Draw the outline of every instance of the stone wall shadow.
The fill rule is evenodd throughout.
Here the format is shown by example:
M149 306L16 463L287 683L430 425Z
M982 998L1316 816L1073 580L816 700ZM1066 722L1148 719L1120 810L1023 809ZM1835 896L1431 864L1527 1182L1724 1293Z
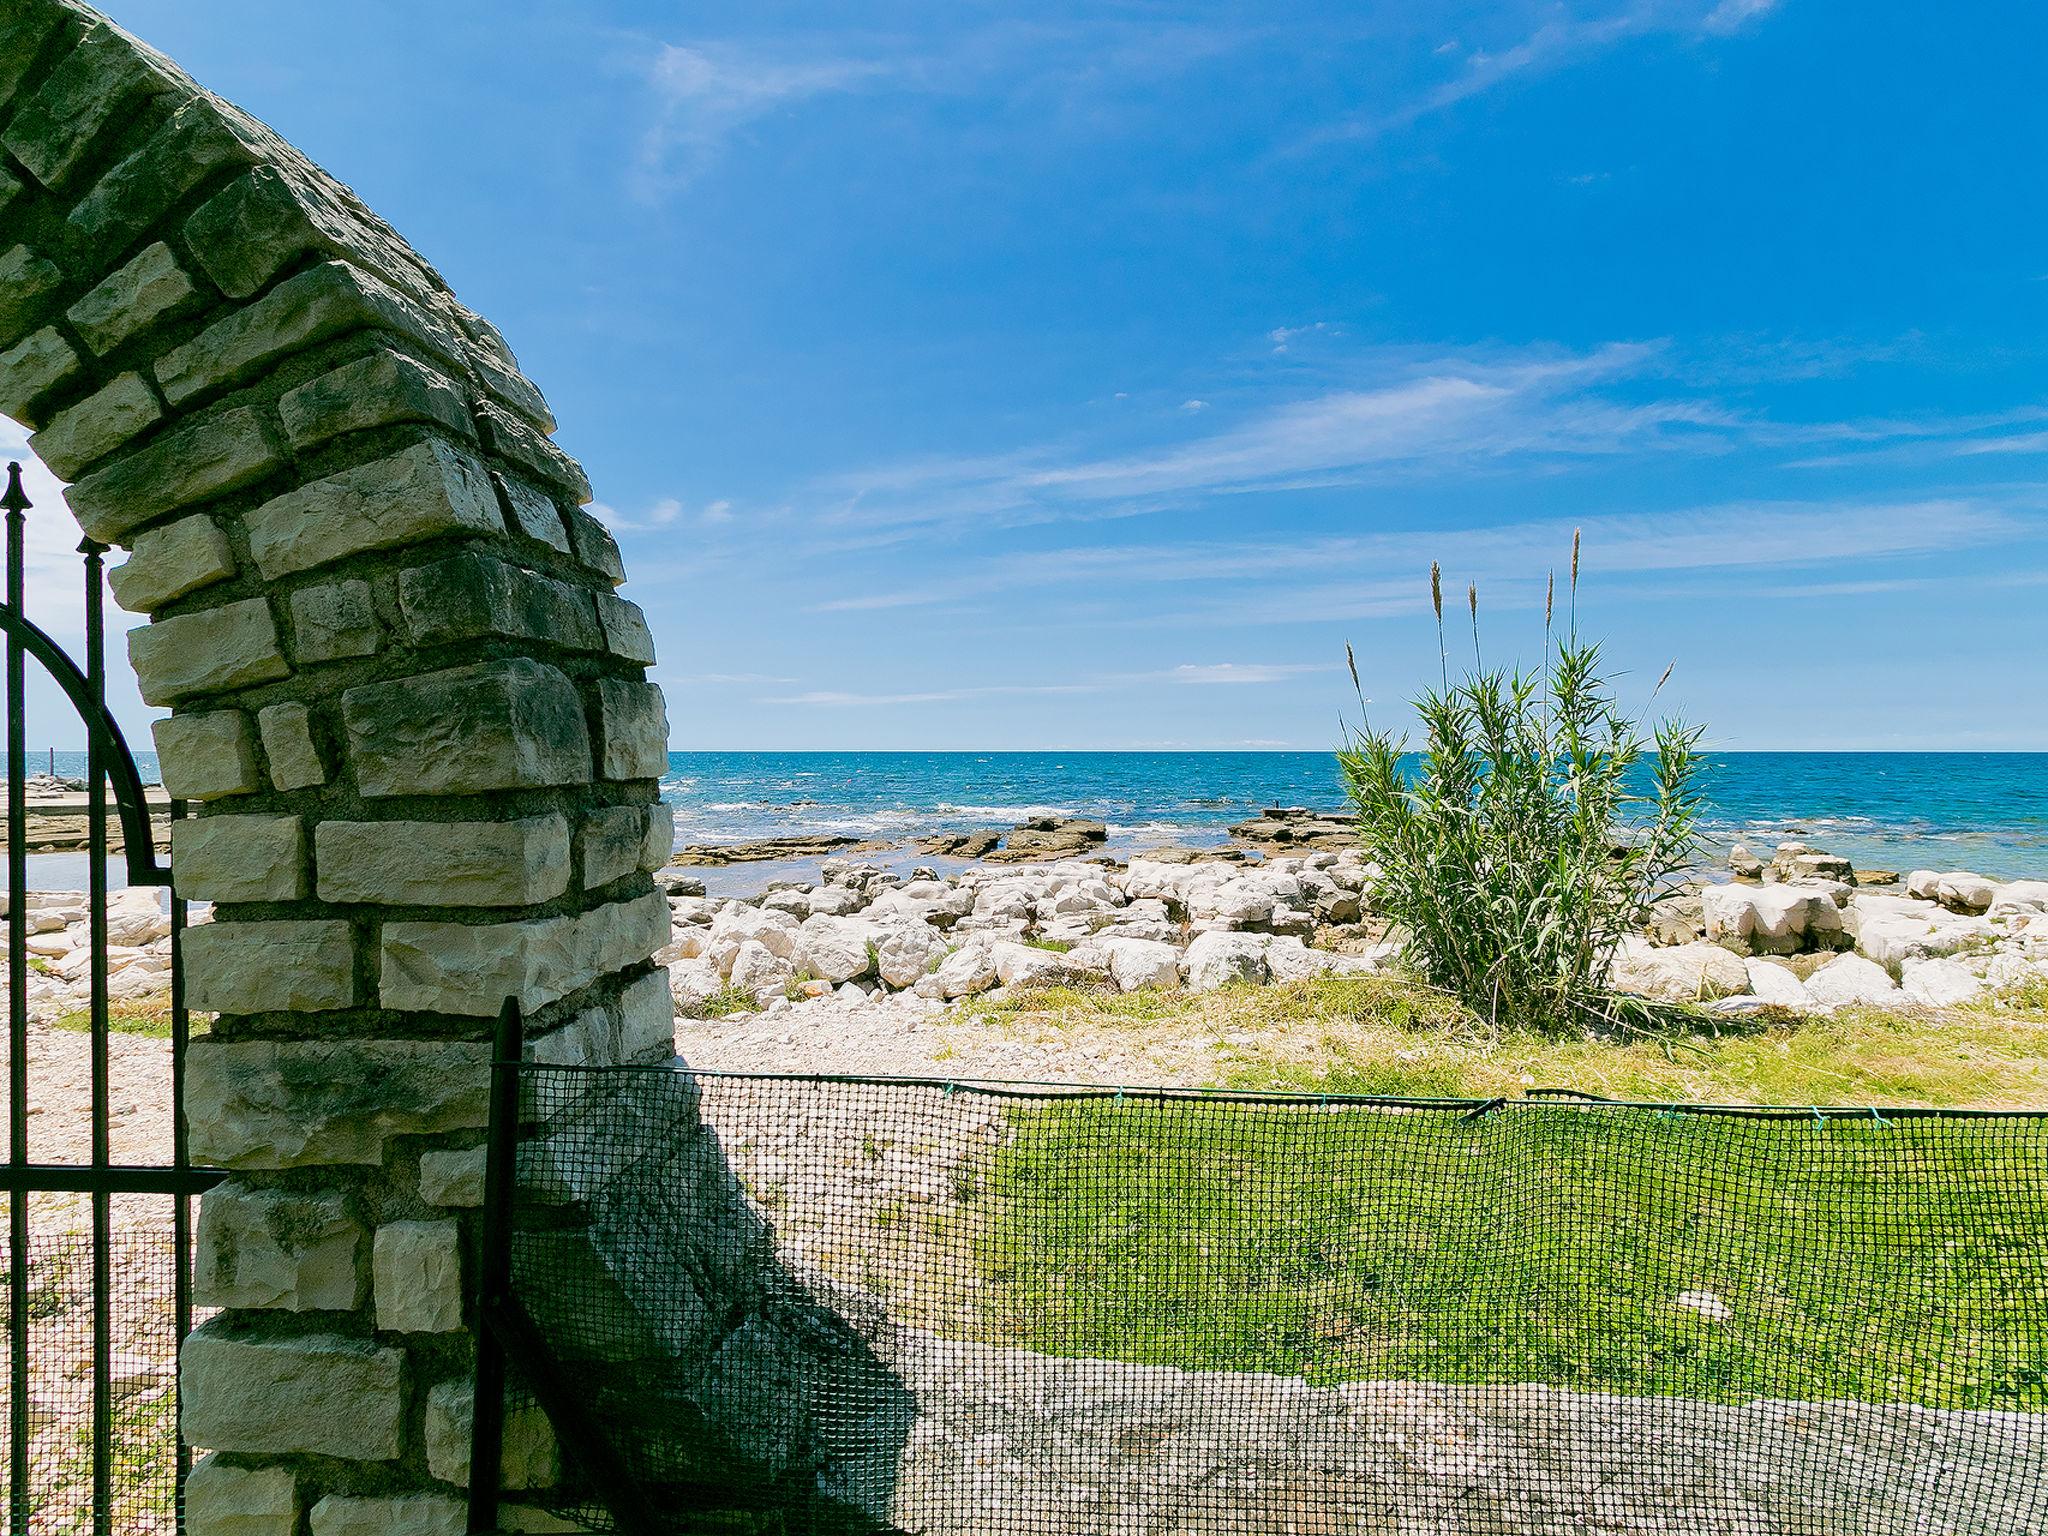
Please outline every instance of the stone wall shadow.
M829 1296L778 1261L773 1233L749 1200L713 1128L703 1120L696 1080L679 1060L657 1068L522 1068L522 1130L512 1246L513 1286L603 1433L672 1529L797 1529L820 1532L889 1532L898 1464L918 1411L912 1391L873 1351L849 1317L864 1304L855 1296ZM595 1508L600 1490L576 1487L571 1466L570 1495Z

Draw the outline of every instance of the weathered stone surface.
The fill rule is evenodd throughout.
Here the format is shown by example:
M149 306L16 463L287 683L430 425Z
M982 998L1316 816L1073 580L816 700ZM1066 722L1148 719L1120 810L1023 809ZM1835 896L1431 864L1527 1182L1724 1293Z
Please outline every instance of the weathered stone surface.
M492 478L500 492L515 527L520 531L562 553L570 552L570 539L560 511L552 499L518 479L494 473Z
M368 1233L337 1192L303 1193L251 1187L236 1179L215 1186L202 1197L193 1275L195 1303L203 1307L236 1307L295 1311L352 1311L363 1303L366 1288Z
M311 1536L461 1536L466 1528L466 1506L461 1501L439 1494L418 1494L399 1496L347 1496L331 1493L315 1504L309 1518Z
M166 512L246 486L282 465L284 457L253 410L239 407L160 436L148 446L106 465L70 487L65 497L86 534L102 543L121 543L125 534Z
M163 414L154 394L138 373L123 374L87 398L55 415L30 441L31 448L55 474L67 481L160 420Z
M65 314L86 344L97 354L104 355L150 325L189 308L202 294L197 284L183 271L170 247L159 241L149 246L86 293Z
M370 585L362 580L346 580L299 589L291 594L289 601L292 623L294 659L301 665L374 654L382 642Z
M214 1318L187 1336L180 1352L181 1426L187 1440L199 1446L230 1452L324 1455L359 1461L391 1461L403 1453L404 1352L335 1334L263 1339L239 1333L226 1318Z
M156 362L157 381L171 404L179 406L201 394L247 379L289 354L354 328L375 327L395 331L439 352L448 350L450 342L425 315L375 278L345 263L329 262L286 280L264 297L231 313Z
M433 1206L474 1208L483 1204L486 1150L482 1145L470 1148L428 1151L421 1153L418 1184L421 1198Z
M579 507L569 507L562 512L569 529L574 554L586 566L605 577L614 587L626 579L623 563L616 541L608 529L593 516Z
M573 684L561 671L530 659L519 658L475 664L394 682L371 684L348 690L342 700L345 731L359 791L369 797L411 794L471 794L503 789L583 783L590 779L590 742L581 701Z
M440 1480L464 1488L468 1487L473 1419L474 1384L466 1379L439 1383L428 1394L424 1424L425 1449L429 1473ZM500 1487L511 1491L551 1486L560 1477L556 1440L544 1413L530 1401L508 1402L503 1423Z
M254 597L159 621L128 631L128 649L141 696L148 704L167 705L190 695L241 687L286 676L291 671L284 659L267 599Z
M569 831L565 817L553 814L503 823L377 822L325 821L316 832L319 895L329 902L454 907L520 906L551 900L567 889L569 878Z
M450 1220L390 1222L377 1227L373 1245L373 1290L377 1327L393 1332L434 1333L454 1331L462 1326L463 1292L458 1221Z
M668 734L665 704L660 689L654 684L605 678L597 682L601 739L601 775L611 780L658 778L667 772Z
M246 520L252 555L264 577L274 579L369 550L389 548L453 532L498 532L503 525L486 474L471 456L438 440L426 440L385 459L348 469L288 492L251 512Z
M177 890L182 896L213 902L284 901L301 899L308 893L304 825L297 815L217 815L182 819L172 825L172 855Z
M315 1012L351 1007L356 1001L352 941L347 923L336 918L303 920L214 922L193 927L183 941L188 998L192 1008L212 1013L248 1014L278 1011Z
M477 410L477 419L489 446L528 474L564 494L578 507L592 500L592 489L581 467L546 436L510 413L486 403Z
M272 783L277 790L286 791L317 786L326 782L327 770L311 730L310 712L304 704L283 703L265 708L258 713L257 720Z
M321 1164L382 1164L389 1136L483 1129L488 1119L489 1045L484 1042L349 1040L294 1042L201 1040L192 1043L187 1068L187 1099L193 1160L232 1168L273 1169Z
M630 805L601 808L583 820L581 836L582 885L588 890L666 862L666 846L650 861L650 844L657 842L655 822L672 827L672 809L663 805L647 806Z
M0 255L0 347L10 347L32 330L63 283L63 273L54 263L25 245L16 244Z
M507 996L519 996L524 1007L535 1008L565 996L598 978L650 957L668 938L669 921L666 901L656 892L629 901L608 903L583 914L508 923L474 925L449 922L385 923L382 932L380 999L382 1006L475 1017L494 1017Z
M229 542L218 524L202 513L146 531L135 538L128 560L108 573L115 600L129 612L148 613L173 599L231 576L236 568Z
M344 365L285 393L278 404L287 437L296 448L309 447L343 433L413 421L435 423L468 437L475 433L461 390L447 378L411 358L387 349Z
M5 352L0 352L0 412L34 428L47 419L41 403L48 394L72 378L82 365L75 351L53 327L43 327Z
M161 59L107 23L95 23L87 27L76 47L54 70L35 93L20 104L1 142L45 187L61 187L103 136L122 123L142 100L172 88L171 70Z
M665 1060L675 1055L675 1010L665 970L655 969L635 979L622 990L616 1008L619 1017L618 1060L628 1063Z
M214 282L229 296L243 299L257 292L282 266L315 241L315 218L307 200L297 196L284 166L257 165L216 194L185 222L187 243ZM334 252L340 241L331 238L321 243Z
M185 102L149 141L112 167L74 207L68 221L80 243L120 249L130 243L175 202L221 166L253 158L249 146L229 127L221 104L202 99Z
M414 645L422 647L478 638L539 640L573 649L594 650L602 645L594 614L592 594L487 555L464 553L401 573L398 584L400 605Z
M15 6L0 15L0 108L11 101L45 41L64 16L53 7Z
M0 213L4 213L21 191L21 183L3 168L0 168Z
M265 787L249 719L239 709L180 714L153 722L151 728L163 786L175 798L202 801L255 792Z
M226 1465L219 1456L204 1456L193 1465L184 1487L187 1536L296 1536L300 1504L292 1471L283 1467L242 1468Z
M614 654L644 665L652 665L656 659L654 643L643 612L637 604L610 593L599 593L594 596L606 648Z

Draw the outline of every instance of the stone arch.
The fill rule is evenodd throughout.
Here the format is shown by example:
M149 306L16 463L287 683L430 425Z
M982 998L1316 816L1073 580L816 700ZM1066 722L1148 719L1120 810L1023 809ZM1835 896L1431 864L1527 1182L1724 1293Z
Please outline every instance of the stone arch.
M553 417L497 332L344 186L117 26L73 0L0 0L0 411L27 424L88 538L129 552L111 580L118 603L149 618L129 636L143 697L172 711L155 732L166 785L199 810L175 835L176 885L216 914L185 946L190 1001L219 1019L191 1053L186 1087L194 1157L234 1171L201 1210L198 1300L224 1309L187 1341L181 1375L188 1437L212 1451L191 1484L195 1532L229 1509L283 1534L324 1499L337 1529L434 1528L466 1474L468 1340L461 1281L478 1192L490 1021L507 995L520 996L547 1059L610 1061L670 1054L671 1004L652 953L668 939L668 908L650 879L672 836L658 793L667 729L643 615L614 591L625 575L580 467L552 443Z

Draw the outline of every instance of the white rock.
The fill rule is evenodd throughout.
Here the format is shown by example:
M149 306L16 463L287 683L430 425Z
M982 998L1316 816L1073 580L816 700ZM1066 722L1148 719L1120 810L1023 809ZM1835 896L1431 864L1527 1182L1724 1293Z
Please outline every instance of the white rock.
M922 922L899 922L879 931L874 943L878 971L883 981L892 987L902 989L912 987L928 971L932 957L945 951L945 940L938 932Z
M934 976L941 996L949 999L983 992L997 984L998 976L989 945L980 941L970 941L945 957Z
M1691 1311L1712 1322L1726 1322L1733 1316L1732 1310L1722 1298L1713 1292L1696 1290L1678 1293L1673 1299L1673 1305Z
M816 914L805 920L798 930L794 957L797 964L814 976L837 984L868 974L873 966L869 946L879 938L879 931L864 920Z
M795 977L795 966L790 960L776 953L757 940L749 939L740 944L727 977L731 986L753 998L757 1004L764 1004L782 996L788 984Z
M1818 969L1807 979L1806 989L1818 1007L1831 1008L1857 1003L1883 1004L1898 1001L1899 988L1884 967L1859 954L1841 954Z
M1986 911L1992 904L1998 891L1995 884L1982 876L1966 872L1951 872L1941 875L1936 888L1935 899L1950 910L1973 914Z
M1728 883L1708 885L1700 893L1705 938L1743 953L1795 953L1822 935L1839 933L1843 926L1840 908L1828 890L1792 884L1753 885Z
M1752 958L1744 963L1750 982L1750 992L1761 1003L1801 1009L1812 1007L1813 1000L1803 983L1787 968L1764 959Z
M1216 990L1235 981L1266 982L1270 976L1265 945L1255 936L1223 930L1210 930L1197 935L1181 959L1183 976L1190 989L1203 992Z
M1631 941L1617 957L1613 972L1614 984L1625 990L1672 1002L1710 1001L1722 997L1746 995L1751 990L1746 962L1719 944L1697 942L1660 949Z
M667 967L671 996L678 1012L687 1017L702 1017L706 1003L722 989L723 980L714 964L707 959L692 958L670 962Z
M1100 938L1095 945L1106 957L1110 973L1121 991L1128 992L1151 988L1174 988L1180 984L1180 954L1173 945L1143 938L1116 936Z
M1919 869L1910 872L1905 876L1904 887L1909 897L1929 901L1936 900L1941 876L1939 872L1929 869Z
M2048 914L2048 880L2021 880L2000 885L1987 913L1991 917L2035 916Z
M1969 1002L1987 991L1985 982L1959 962L1949 959L1935 958L1908 962L1902 967L1902 990L1908 999L1927 1007L1947 1007Z
M109 944L139 946L167 936L171 930L168 913L159 909L157 890L152 887L129 887L109 893L107 907L107 936Z
M1029 985L1035 982L1050 982L1067 977L1072 969L1068 955L1015 942L999 941L991 945L990 953L1000 981L1005 986Z

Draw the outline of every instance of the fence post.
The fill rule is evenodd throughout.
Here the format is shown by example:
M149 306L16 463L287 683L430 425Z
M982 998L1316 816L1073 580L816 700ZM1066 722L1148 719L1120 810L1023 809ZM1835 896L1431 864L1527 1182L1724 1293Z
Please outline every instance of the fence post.
M506 1349L491 1320L510 1290L510 1210L516 1171L519 1089L518 1069L523 1052L523 1022L517 998L508 996L499 1015L494 1042L487 1137L481 1243L474 1317L476 1348L467 1524L470 1536L496 1532L502 1463Z

